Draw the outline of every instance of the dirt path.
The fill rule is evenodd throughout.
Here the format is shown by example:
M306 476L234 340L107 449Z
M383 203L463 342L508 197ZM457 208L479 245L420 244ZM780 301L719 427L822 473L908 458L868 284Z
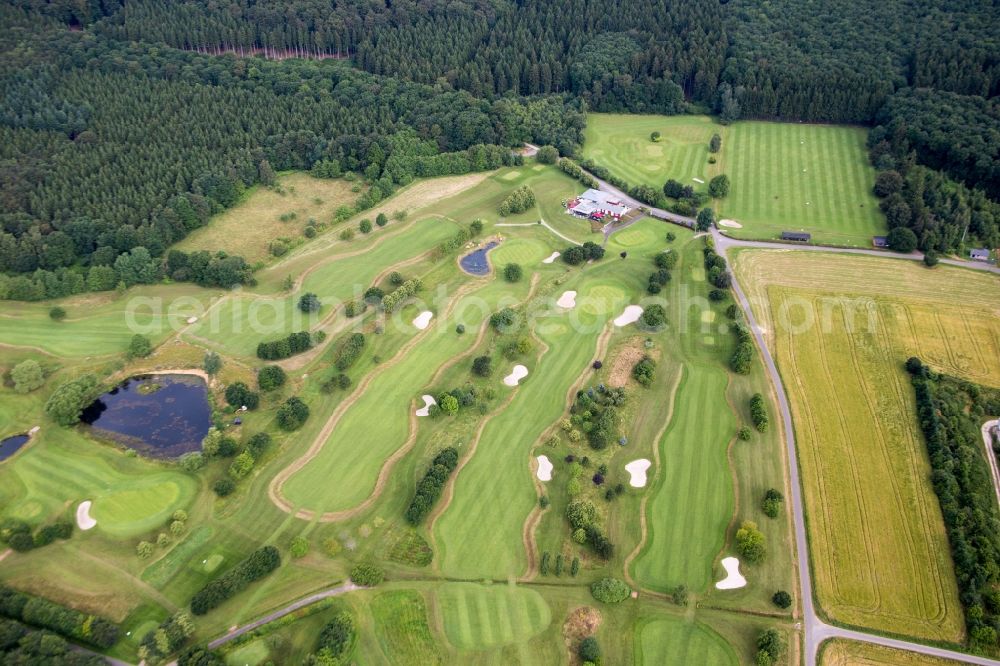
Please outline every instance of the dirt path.
M322 522L331 522L349 517L368 507L380 494L384 486L389 470L414 445L416 438L416 416L410 409L410 435L406 441L382 466L373 493L364 502L350 509L334 512L327 512L317 516L313 510L297 510L282 496L281 489L288 479L304 467L318 455L343 416L360 398L374 380L399 363L405 360L411 350L421 342L432 329L428 327L425 331L420 331L396 353L392 360L380 365L378 372L372 372L361 381L350 397L338 405L314 440L305 454L280 471L272 480L268 487L268 494L273 503L284 511L306 520L318 520ZM443 317L447 318L465 295L480 285L471 283L457 290Z

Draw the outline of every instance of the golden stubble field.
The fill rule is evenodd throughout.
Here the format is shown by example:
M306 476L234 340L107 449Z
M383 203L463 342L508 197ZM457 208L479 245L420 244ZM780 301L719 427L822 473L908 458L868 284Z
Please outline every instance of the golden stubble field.
M962 640L964 626L945 530L929 477L929 463L916 419L913 392L902 366L908 356L917 355L940 371L1000 387L1000 281L993 275L955 268L928 269L916 262L810 252L743 250L736 255L735 269L776 357L791 403L804 486L811 559L819 605L832 621L943 642Z

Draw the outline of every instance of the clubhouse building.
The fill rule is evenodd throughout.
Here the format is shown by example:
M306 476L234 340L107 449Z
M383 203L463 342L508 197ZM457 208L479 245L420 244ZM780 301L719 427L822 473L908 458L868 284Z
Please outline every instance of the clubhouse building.
M593 189L589 189L582 194L567 202L567 211L579 217L592 220L601 220L609 216L617 221L631 209L624 202L614 195Z

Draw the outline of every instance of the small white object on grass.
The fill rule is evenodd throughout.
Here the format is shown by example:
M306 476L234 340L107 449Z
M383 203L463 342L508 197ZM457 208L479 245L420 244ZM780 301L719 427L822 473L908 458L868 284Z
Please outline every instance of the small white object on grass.
M704 180L700 179L701 178L694 177L693 180L694 181L701 184L704 184Z
M429 410L430 406L437 404L433 396L424 394L422 398L424 402L424 407L420 408L415 411L415 415L419 417L424 417L429 415Z
M647 459L637 459L625 465L625 470L631 475L630 482L630 486L639 488L645 487L647 480L647 470L651 467L651 462Z
M716 583L715 587L721 590L738 589L744 587L748 581L739 573L739 560L733 556L722 559L721 563L727 574L726 578Z
M79 529L86 531L91 529L96 526L97 522L91 517L89 512L92 504L91 500L85 500L79 505L76 512L76 518Z
M572 290L570 291L565 291L556 302L556 305L561 308L568 309L575 308L577 292Z
M198 318L194 316L187 318L187 324L193 324L197 322Z
M644 310L641 306L633 305L629 305L624 310L622 314L614 320L614 325L620 327L636 322L642 314Z
M429 311L423 311L412 322L415 327L421 330L426 329L430 322L433 317L433 313Z
M528 369L523 365L518 364L514 366L510 374L503 378L503 383L506 385L511 387L518 386L521 379L522 379L528 375Z
M559 251L554 252L548 257L541 262L547 264L552 264L561 254Z
M545 455L537 456L538 468L536 474L537 478L542 481L551 481L552 475L553 465Z

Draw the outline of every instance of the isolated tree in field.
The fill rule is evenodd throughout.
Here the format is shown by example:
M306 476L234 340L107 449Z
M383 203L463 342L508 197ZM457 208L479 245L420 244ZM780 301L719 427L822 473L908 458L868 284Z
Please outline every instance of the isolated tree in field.
M256 409L259 404L259 395L251 390L244 382L236 382L227 386L225 393L225 398L228 404L237 409L245 406L250 410Z
M203 360L203 369L210 377L214 377L221 369L223 365L223 362L220 356L215 352L207 352Z
M778 662L784 654L786 648L784 636L774 628L763 631L758 637L757 642L758 651L756 657L757 664L774 664Z
M261 391L270 391L279 388L285 384L286 380L286 373L280 366L274 365L270 365L262 368L258 373L258 385Z
M493 372L492 359L490 356L483 355L475 358L473 362L472 369L475 374L483 377L487 377L491 376Z
M786 609L791 606L792 600L791 595L785 591L777 591L772 597L772 601L778 608Z
M553 146L547 145L539 148L536 157L537 161L542 164L555 164L559 158L559 151Z
M299 310L305 313L309 313L318 312L321 308L321 303L319 297L314 293L309 292L301 296L298 302L298 306Z
M631 593L631 589L625 582L615 578L606 577L595 582L591 586L591 592L594 598L604 603L619 603L628 598Z
M449 415L453 415L459 411L459 403L457 398L450 394L444 394L438 398L438 405L442 413Z
M653 304L646 308L641 316L641 320L644 326L650 329L657 329L665 325L667 320L664 308L658 304Z
M902 253L912 253L917 247L918 241L916 235L911 229L904 227L897 227L889 231L887 238L887 243L892 250Z
M578 655L582 662L598 663L601 657L601 653L599 644L594 636L588 636L582 640L578 649Z
M308 407L302 400L297 397L291 397L280 406L276 414L276 419L280 427L287 431L295 430L301 427L309 417L310 412Z
M147 337L137 334L131 338L127 353L128 359L144 358L149 356L152 352L152 345Z
M924 256L924 264L928 267L933 267L939 264L939 258L937 253L933 250L928 250Z
M64 308L59 306L55 306L50 309L49 314L50 318L54 321L61 321L65 319L67 314Z
M698 231L708 231L715 221L714 212L712 208L706 207L700 210L696 219Z
M775 518L779 515L784 498L782 492L772 488L767 490L762 502L762 510L769 518Z
M753 563L758 563L763 560L766 552L764 535L759 531L755 522L751 521L744 521L736 534L736 548L746 561Z
M361 233L366 234L370 233L372 230L372 221L366 218L361 220L359 224L359 229Z
M730 185L730 179L724 174L720 174L710 180L708 190L711 197L716 198L724 198L729 195Z
M376 217L376 226L383 227L387 225L389 220L385 213L380 212Z
M504 269L504 277L507 281L512 283L519 282L523 276L523 269L518 263L507 263Z
M14 366L10 374L14 384L15 392L23 394L28 393L40 387L44 384L44 374L42 368L35 360L28 359Z
M657 142L659 141L661 137L661 133L658 131L653 131L650 135L650 140L653 142Z
M712 153L718 153L721 148L721 136L715 132L711 138L709 144L709 151Z
M309 543L307 539L301 535L297 535L290 541L290 553L292 557L297 559L303 557L308 553L309 547Z

